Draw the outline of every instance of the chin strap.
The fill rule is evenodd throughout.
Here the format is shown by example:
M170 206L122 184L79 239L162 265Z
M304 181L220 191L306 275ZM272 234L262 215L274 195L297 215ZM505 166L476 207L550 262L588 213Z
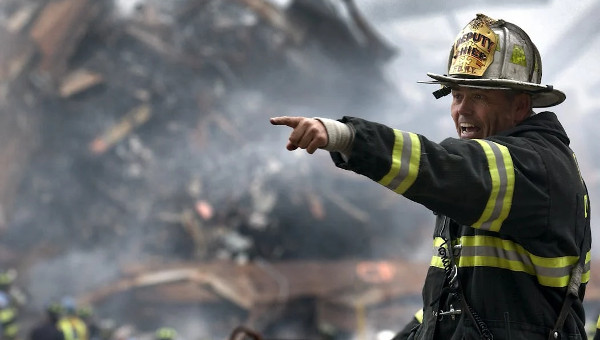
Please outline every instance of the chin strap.
M439 89L433 92L434 97L437 99L438 99L445 96L450 94L451 92L451 88L447 86L445 86L441 85L443 86Z

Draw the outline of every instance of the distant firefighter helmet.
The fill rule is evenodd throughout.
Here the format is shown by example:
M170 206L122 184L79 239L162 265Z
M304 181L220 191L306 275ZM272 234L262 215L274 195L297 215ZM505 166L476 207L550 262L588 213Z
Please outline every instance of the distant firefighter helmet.
M447 75L427 73L434 81L425 82L444 85L442 89L433 93L437 98L449 94L452 86L460 86L490 89L511 89L532 94L532 107L547 107L557 105L566 99L565 94L549 85L541 85L542 67L540 54L528 35L517 25L501 20L495 20L483 14L477 14L476 18L467 24L456 38L449 55Z
M6 288L12 285L12 284L16 278L16 271L13 269L8 269L10 270L6 270L0 271L0 289L2 288Z
M77 309L77 307L76 302L74 298L70 296L66 296L61 299L61 304L64 314L69 315L76 315Z
M63 308L61 304L57 302L51 302L47 304L45 308L47 313L52 317L57 318L63 313Z
M93 308L89 305L84 305L77 307L77 311L76 311L78 316L85 319L92 317L94 313Z
M167 327L160 327L155 333L155 340L175 340L177 337L177 333L173 328Z

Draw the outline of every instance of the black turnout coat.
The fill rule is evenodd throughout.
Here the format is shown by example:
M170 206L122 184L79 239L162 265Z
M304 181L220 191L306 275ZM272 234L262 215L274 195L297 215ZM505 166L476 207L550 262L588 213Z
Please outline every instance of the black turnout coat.
M437 144L418 134L394 129L384 125L352 117L344 117L341 121L349 125L355 132L353 147L347 158L334 152L332 158L337 166L361 174L407 198L425 206L437 215L432 248L433 255L423 289L423 322L410 336L415 339L479 339L475 325L481 321L493 335L494 339L548 339L563 304L573 268L582 256L584 268L578 293L579 297L572 305L561 332L562 339L585 339L585 318L582 302L589 277L591 240L589 197L568 137L554 113L543 112L531 116L514 128L484 139L465 140L449 138ZM456 273L463 298L474 312L475 318L470 317L448 277ZM446 251L446 257L439 255L440 246L446 250L452 244L451 258ZM463 313L446 313L452 309L461 309ZM454 264L457 272L451 272Z

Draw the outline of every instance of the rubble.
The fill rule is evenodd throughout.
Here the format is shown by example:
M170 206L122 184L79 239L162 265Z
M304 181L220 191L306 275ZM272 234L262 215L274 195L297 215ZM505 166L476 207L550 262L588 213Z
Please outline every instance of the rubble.
M420 217L388 204L376 187L359 178L335 172L330 163L310 165L301 156L283 157L282 137L264 133L269 115L302 113L306 110L361 111L389 89L381 68L397 51L376 34L351 0L337 3L344 16L321 8L336 1L293 1L286 8L266 0L228 0L142 1L125 16L114 3L86 0L7 0L0 5L0 43L11 48L1 49L0 160L1 253L3 262L16 265L38 306L47 298L48 291L36 291L35 264L84 251L101 251L112 260L110 273L65 282L64 269L45 279L54 295L69 293L106 311L116 302L120 321L144 327L153 322L142 311L167 304L233 304L241 318L234 319L273 333L295 307L320 316L314 327L329 323L350 332L358 325L348 321L387 301L416 296L415 284L402 281L401 271L410 271L416 281L424 273L400 261L393 276L357 281L357 262L411 253L411 248L397 249L394 239L419 223ZM407 216L392 238L376 240L370 235L390 226L399 214ZM139 313L129 313L121 298L131 292ZM125 269L135 262L139 271L134 276ZM358 188L363 196L347 195L343 191ZM101 272L107 262L94 268Z
M69 0L3 0L0 4L0 149L0 265L16 267L31 298L30 314L50 297L70 294L95 305L99 312L117 319L123 333L131 334L131 325L146 332L160 322L204 323L214 338L224 338L242 323L271 337L305 338L340 332L367 337L369 330L399 327L420 306L419 289L429 257L414 259L418 244L414 230L430 230L432 218L427 212L397 204L398 197L355 175L337 171L324 153L309 162L302 153L287 153L284 148L285 133L266 131L270 115L374 115L371 105L395 89L386 83L384 66L402 50L383 41L351 0L292 0L285 6L266 0L140 0L126 13L119 11L119 1ZM396 7L402 16L416 3L419 11L431 11L423 2L405 2ZM600 293L590 285L586 298L598 301Z
M101 301L121 296L125 291L136 290L134 304L141 305L150 301L188 304L195 303L210 304L225 298L247 312L239 323L255 329L265 329L283 321L277 313L271 313L277 306L311 296L316 302L314 313L319 315L320 324L330 324L349 333L357 329L357 318L362 313L380 314L384 309L380 306L401 296L418 296L420 292L419 284L428 268L420 263L412 264L402 261L356 261L352 260L332 261L325 260L313 261L293 261L269 263L260 259L251 263L240 265L226 261L213 261L196 264L173 265L156 269L151 267L135 269L119 281L80 296L82 303L97 304ZM395 313L415 312L416 304L406 303L402 306L395 306ZM412 276L401 274L411 272ZM388 307L387 313L393 310Z

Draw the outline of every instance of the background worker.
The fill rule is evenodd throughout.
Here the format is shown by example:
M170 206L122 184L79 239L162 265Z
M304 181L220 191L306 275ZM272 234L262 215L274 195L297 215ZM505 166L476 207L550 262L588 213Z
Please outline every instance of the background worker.
M311 154L320 148L329 151L336 166L362 175L432 210L437 215L433 238L433 256L423 289L423 322L407 338L416 339L585 339L585 316L582 303L589 274L591 238L589 197L566 133L554 112L535 113L532 109L558 105L566 99L564 93L541 83L542 66L539 52L527 34L515 24L478 14L457 36L451 49L446 75L427 74L443 87L433 93L437 97L452 94L450 111L458 137L435 143L421 135L353 117L344 117L340 120L299 117L273 117L270 123L293 128L287 144L287 150L304 149Z
M25 304L26 300L25 294L19 289L14 284L17 274L16 270L12 269L0 271L0 335L2 339L11 340L16 339L19 333L18 317L20 308Z
M5 339L10 340L14 339L18 336L19 329L17 321L17 315L18 315L16 306L12 303L8 295L1 291L0 292L0 331L1 339Z
M64 334L58 327L58 322L61 317L62 313L62 306L58 303L54 302L48 304L45 309L45 316L44 320L31 331L29 338L31 340L65 340Z
M65 340L89 340L89 336L87 327L85 323L77 314L77 307L74 299L70 297L66 297L62 299L61 303L63 311L63 315L58 322L59 329L64 333Z
M101 339L102 333L99 323L95 316L94 310L91 305L82 305L77 307L76 313L79 318L84 322L87 328L88 336L89 340L97 340Z

